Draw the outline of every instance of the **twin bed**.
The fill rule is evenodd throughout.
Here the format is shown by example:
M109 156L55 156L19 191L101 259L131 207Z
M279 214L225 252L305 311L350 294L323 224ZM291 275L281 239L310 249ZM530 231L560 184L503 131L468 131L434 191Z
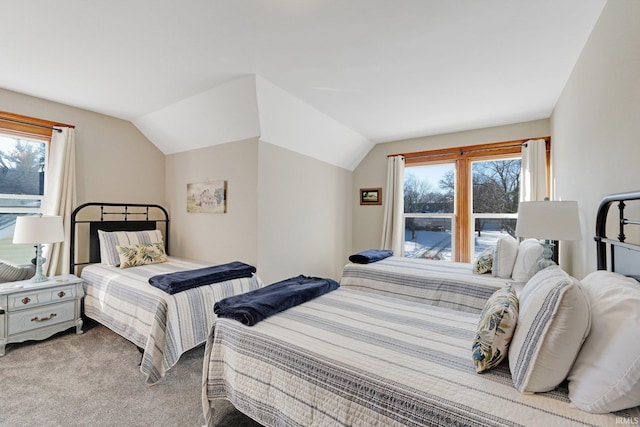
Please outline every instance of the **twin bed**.
M472 313L480 313L487 299L498 289L504 286L507 279L495 277L491 274L474 274L468 263L448 262L433 260L392 256L373 263L350 263L345 265L340 283L343 287L436 306Z
M135 344L142 351L141 370L147 384L156 384L178 360L183 353L205 342L216 318L213 309L214 303L226 297L246 292L261 287L262 283L256 275L218 282L171 294L149 284L149 279L155 276L205 268L210 266L200 262L168 256L168 261L125 268L114 265L116 255L109 256L108 252L111 248L105 246L112 234L101 233L117 233L138 236L142 233L160 233L165 248L168 248L169 222L167 212L157 205L106 203L89 203L78 207L72 214L71 272L78 272L83 279L85 288L84 314L102 324ZM78 242L89 242L84 245L77 245ZM145 235L139 241L150 238Z

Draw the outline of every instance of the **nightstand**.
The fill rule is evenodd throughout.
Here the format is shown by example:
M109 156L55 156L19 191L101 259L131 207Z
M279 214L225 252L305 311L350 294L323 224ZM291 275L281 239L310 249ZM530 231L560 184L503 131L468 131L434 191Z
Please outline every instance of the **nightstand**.
M0 356L4 356L6 344L34 340L41 340L72 327L76 328L76 334L82 334L81 301L84 295L82 279L74 275L52 276L48 281L35 283L29 280L5 283L0 283Z

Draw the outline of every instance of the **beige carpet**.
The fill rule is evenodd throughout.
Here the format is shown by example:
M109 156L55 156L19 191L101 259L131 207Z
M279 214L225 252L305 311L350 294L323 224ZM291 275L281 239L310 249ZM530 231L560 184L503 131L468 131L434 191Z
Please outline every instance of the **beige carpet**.
M201 404L201 393L203 346L185 353L161 383L150 387L145 385L139 369L140 354L134 345L104 327L93 322L87 322L82 335L75 335L75 328L42 341L7 345L6 355L0 358L0 426L202 426L204 422ZM254 427L259 425L237 411L233 410L223 415L217 425L233 427Z

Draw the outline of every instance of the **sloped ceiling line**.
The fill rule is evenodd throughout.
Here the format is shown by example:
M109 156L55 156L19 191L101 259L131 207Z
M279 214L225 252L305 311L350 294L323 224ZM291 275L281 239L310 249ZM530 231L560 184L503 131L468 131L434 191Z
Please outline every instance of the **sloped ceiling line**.
M374 144L363 136L286 92L260 76L248 75L210 89L133 120L134 125L155 145L166 155L256 137L264 141L351 171L358 165Z

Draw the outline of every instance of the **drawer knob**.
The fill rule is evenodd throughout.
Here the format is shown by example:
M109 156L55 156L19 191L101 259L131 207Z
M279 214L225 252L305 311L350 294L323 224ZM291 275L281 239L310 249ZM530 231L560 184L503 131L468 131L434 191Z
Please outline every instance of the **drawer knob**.
M59 295L57 296L61 298L64 297L66 295L64 291L60 291L57 295Z
M27 304L32 300L28 297L23 298L21 301L23 304Z
M30 320L33 322L41 322L49 320L55 317L56 317L57 314L55 313L51 313L48 317L38 318L40 317L35 317Z

